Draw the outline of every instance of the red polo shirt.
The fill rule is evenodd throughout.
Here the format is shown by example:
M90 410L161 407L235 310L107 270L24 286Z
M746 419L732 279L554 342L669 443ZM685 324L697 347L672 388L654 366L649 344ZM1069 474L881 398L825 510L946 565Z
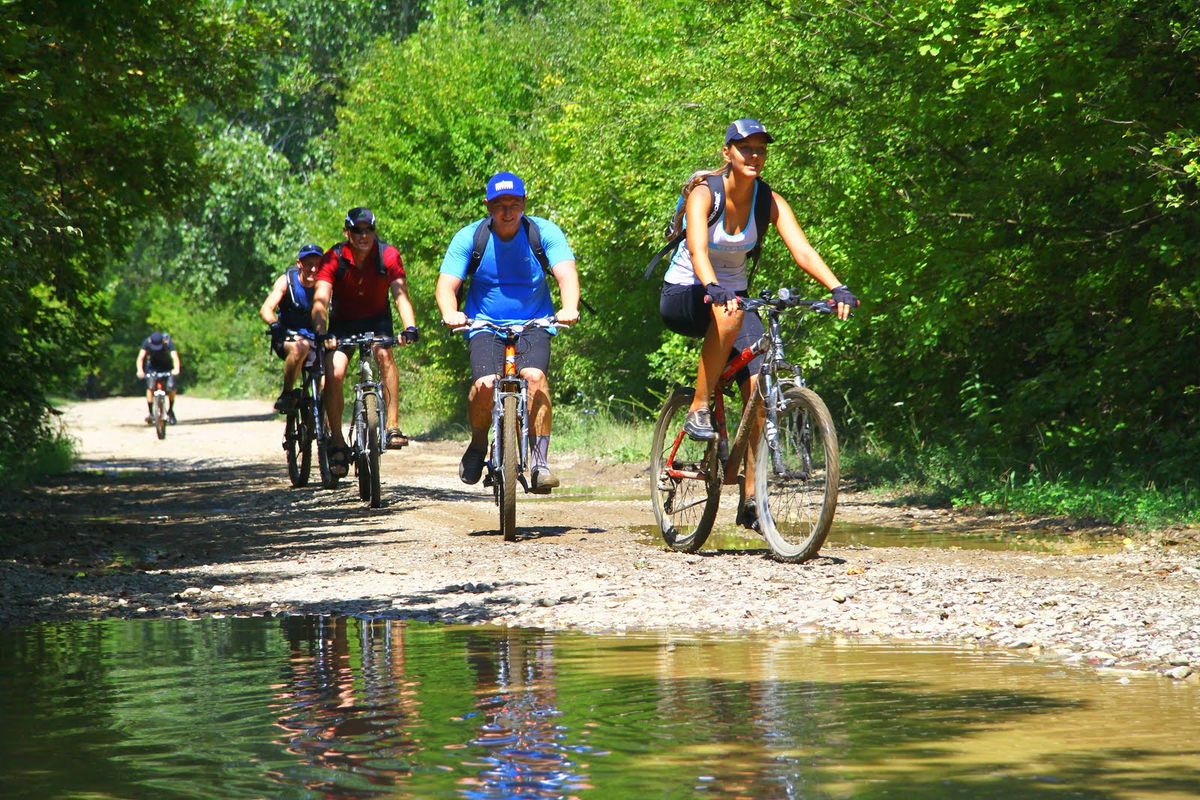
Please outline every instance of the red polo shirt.
M334 289L332 294L337 319L341 321L351 321L376 317L389 311L389 285L395 280L406 277L398 250L391 245L383 244L383 262L387 277L379 275L377 250L381 244L378 240L367 254L362 265L356 265L353 250L345 240L331 248L324 256L316 277L316 281L330 283ZM350 264L340 279L336 279L340 256Z

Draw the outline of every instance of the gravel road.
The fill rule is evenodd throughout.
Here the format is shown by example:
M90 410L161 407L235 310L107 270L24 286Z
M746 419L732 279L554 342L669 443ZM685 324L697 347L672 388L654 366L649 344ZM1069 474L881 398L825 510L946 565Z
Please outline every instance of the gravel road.
M549 497L521 496L517 504L521 540L507 544L496 534L496 509L488 491L456 480L461 443L424 440L384 457L384 508L370 509L358 499L352 475L337 491L290 488L280 447L282 423L264 401L221 401L182 396L166 441L156 440L136 399L116 398L70 405L63 418L80 445L80 470L45 486L0 494L0 625L67 619L293 613L363 614L441 621L597 631L649 630L811 632L1013 650L1087 667L1144 670L1195 683L1200 665L1200 552L1194 529L1125 541L1123 533L1099 531L1104 547L1064 547L1056 553L962 548L827 546L813 562L791 566L770 561L764 544L686 555L665 550L656 535L642 465L604 465L564 453L554 460L565 487ZM1014 520L963 517L943 510L908 508L860 495L847 495L839 507L839 520L909 530L952 529L963 535L1024 524ZM1076 535L1059 527L1064 543Z

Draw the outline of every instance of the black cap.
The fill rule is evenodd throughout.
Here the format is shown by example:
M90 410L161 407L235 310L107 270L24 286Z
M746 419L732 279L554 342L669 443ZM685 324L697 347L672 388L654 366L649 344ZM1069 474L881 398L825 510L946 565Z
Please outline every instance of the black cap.
M376 219L374 214L369 208L363 207L356 207L347 212L345 223L346 227L351 228L355 227L359 223L365 223L373 227L376 225Z

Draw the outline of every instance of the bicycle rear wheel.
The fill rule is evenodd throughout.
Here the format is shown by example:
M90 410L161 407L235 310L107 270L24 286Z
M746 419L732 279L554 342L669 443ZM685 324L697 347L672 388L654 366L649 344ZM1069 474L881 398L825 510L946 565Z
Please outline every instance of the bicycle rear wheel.
M515 511L517 478L517 464L519 457L518 420L517 397L510 395L503 398L502 404L503 408L500 437L496 447L500 464L498 488L498 498L500 521L500 531L505 541L516 541Z
M769 415L756 463L755 492L759 524L776 560L795 563L814 557L826 539L835 514L840 476L840 462L836 433L830 413L821 398L809 389L795 386L779 396L773 427Z
M153 406L153 414L155 430L158 439L164 439L166 435L167 416L166 399L165 395L161 394L155 394Z
M299 473L300 483L295 485L302 486L307 486L311 474L312 458L312 448L314 437L314 421L310 407L304 406L299 411Z
M672 549L685 552L695 552L704 544L712 529L719 502L721 479L716 442L695 442L683 432L683 423L694 394L693 389L677 388L668 398L659 416L653 436L651 460L651 491L654 513L665 542Z
M367 498L371 507L376 508L381 506L381 484L380 467L381 445L380 401L377 394L365 394L364 399L364 412L366 420L366 452L365 457L368 476L368 485Z
M332 472L330 458L331 452L330 429L320 399L318 398L313 401L314 407L314 436L316 440L318 469L323 488L330 489L336 488L340 478Z

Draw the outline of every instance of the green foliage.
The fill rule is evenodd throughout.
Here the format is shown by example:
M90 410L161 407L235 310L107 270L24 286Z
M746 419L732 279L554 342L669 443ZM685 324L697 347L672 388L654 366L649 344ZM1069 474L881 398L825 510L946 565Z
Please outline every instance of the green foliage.
M0 62L5 79L0 88L0 177L7 197L0 215L0 234L9 251L0 281L0 301L5 309L0 336L6 342L0 365L0 462L17 465L55 438L46 421L46 395L77 379L80 362L91 359L107 327L98 282L106 264L125 249L134 221L177 207L205 178L199 155L202 140L194 122L198 114L231 108L244 102L263 27L251 9L225 9L201 1L113 0L100 4L58 4L49 14L45 4L17 0L0 6L4 34ZM38 382L18 380L33 364L38 371Z

